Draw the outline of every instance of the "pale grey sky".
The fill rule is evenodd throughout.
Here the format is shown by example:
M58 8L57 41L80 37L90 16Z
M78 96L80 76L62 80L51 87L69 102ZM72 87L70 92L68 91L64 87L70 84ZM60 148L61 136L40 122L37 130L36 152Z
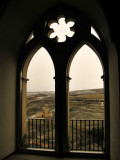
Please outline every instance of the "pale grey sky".
M101 78L100 78L103 74L103 72L101 64L98 58L95 53L91 48L86 45L84 45L76 54L71 64L70 71L70 76L72 79L70 82L70 90L81 90L86 89L103 88L103 82ZM53 78L55 76L53 63L47 51L42 47L34 56L31 61L28 68L27 77L29 80L27 84L27 91L54 91L55 89L55 82Z
M103 76L103 71L101 63L99 59L95 53L91 48L86 45L84 45L77 53L74 58L71 64L70 71L70 77L73 79L70 82L70 90L79 90L90 89L99 88L103 88L103 80L101 78L102 74Z
M28 68L27 77L30 80L27 83L27 91L54 91L55 89L55 80L53 78L55 75L54 70L54 66L51 58L48 53L46 49L42 47L43 48L39 49L33 57L30 63Z

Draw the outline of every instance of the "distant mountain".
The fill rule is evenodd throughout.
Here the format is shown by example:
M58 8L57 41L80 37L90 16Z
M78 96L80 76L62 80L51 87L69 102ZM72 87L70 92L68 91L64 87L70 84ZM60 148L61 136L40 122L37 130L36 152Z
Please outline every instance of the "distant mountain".
M98 89L94 89L82 90L75 90L70 92L70 96L74 95L75 96L79 95L92 94L103 94L104 93L104 89L102 88ZM41 96L39 95L44 96L54 96L55 92L53 91L40 91L38 92L27 92L27 95L28 97L31 96L29 97L34 96Z
M54 94L54 91L39 91L37 92L27 92L27 96L29 97L30 96L54 96L55 92Z
M73 119L104 119L104 89L89 89L87 90L79 90L71 91L69 94L69 104L70 118ZM27 118L32 118L36 116L36 114L43 111L46 104L49 106L49 111L51 111L54 116L55 114L55 92L51 91L43 91L39 92L28 92L27 95L26 104L28 105L26 106L27 112Z
M71 97L72 95L76 96L74 95L78 96L77 95L92 94L103 94L104 93L104 89L102 88L98 89L93 89L83 90L79 90L71 91L70 93Z

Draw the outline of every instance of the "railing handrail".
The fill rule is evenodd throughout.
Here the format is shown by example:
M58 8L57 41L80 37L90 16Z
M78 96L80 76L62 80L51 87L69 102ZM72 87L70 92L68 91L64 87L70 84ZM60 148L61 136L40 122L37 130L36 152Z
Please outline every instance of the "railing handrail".
M105 119L70 119L70 121L74 120L73 121L79 120L78 121L82 120L87 121L94 121L92 120L96 121L100 120L98 121L103 120Z
M102 121L103 120L104 122L104 119L70 119L70 121L74 121L78 120L78 121L82 120L87 121L94 121L92 120L97 121L99 121L97 120ZM35 119L44 120L56 120L54 119L42 118L27 118L27 120L33 120L31 119L37 120Z
M27 118L27 120L33 120L31 119L35 120L37 119L40 120L54 120L56 119L52 119L42 118Z

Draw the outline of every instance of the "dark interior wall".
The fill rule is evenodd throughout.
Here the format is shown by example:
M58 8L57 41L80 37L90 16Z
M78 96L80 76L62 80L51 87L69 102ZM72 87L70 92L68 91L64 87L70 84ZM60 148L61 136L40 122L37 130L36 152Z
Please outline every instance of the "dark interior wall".
M31 31L33 26L36 22L40 15L45 13L49 9L59 4L64 3L72 6L78 9L82 12L87 15L91 22L97 30L99 34L103 37L108 53L110 80L110 114L111 118L110 122L111 126L110 131L111 129L111 135L110 133L111 139L110 141L111 145L111 150L110 152L112 160L118 160L120 156L119 154L120 142L120 137L119 139L120 131L120 126L119 121L120 123L119 98L119 85L118 64L118 59L116 50L114 45L112 45L109 27L107 20L101 8L96 0L88 1L90 0L79 0L81 1L75 0L57 0L43 1L42 4L40 0L31 1L33 0L9 0L3 11L1 12L0 19L0 159L6 156L15 151L15 137L16 133L15 128L16 119L15 121L16 113L16 75L17 65L18 59L22 51L23 46L27 37Z
M15 150L15 123L16 123L15 119L15 115L16 107L15 109L16 99L16 84L16 61L14 57L10 52L6 50L0 49L0 159L1 159L11 153Z

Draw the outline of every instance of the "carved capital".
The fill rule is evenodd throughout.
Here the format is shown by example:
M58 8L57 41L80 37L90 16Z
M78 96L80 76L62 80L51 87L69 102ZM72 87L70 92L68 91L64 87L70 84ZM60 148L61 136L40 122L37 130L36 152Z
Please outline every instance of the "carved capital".
M28 83L26 82L29 81L29 79L22 77L22 82Z
M101 78L104 82L105 76L106 75L103 75L102 74Z
M66 76L66 80L69 82L71 81L69 80L73 79L68 76Z

